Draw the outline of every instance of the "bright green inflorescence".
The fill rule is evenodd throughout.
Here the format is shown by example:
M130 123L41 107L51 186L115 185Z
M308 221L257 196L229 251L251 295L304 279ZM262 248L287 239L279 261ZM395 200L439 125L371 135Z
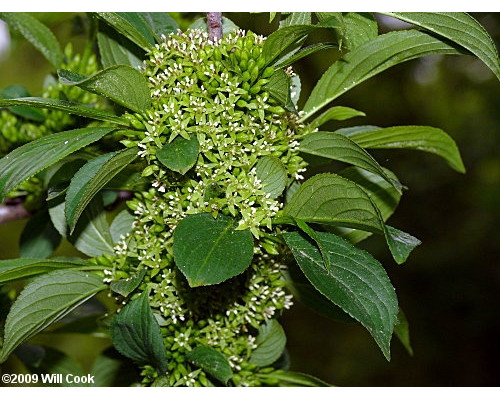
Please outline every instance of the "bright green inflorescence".
M298 154L298 141L302 129L295 114L286 111L266 90L268 79L274 72L273 67L266 67L262 52L264 38L244 31L233 32L213 44L202 31L193 30L187 33L172 34L150 53L143 72L149 80L153 107L146 113L132 116L136 127L145 127L142 132L123 141L126 146L139 146L139 154L146 163L143 175L151 178L151 189L137 195L129 204L135 215L134 229L116 245L112 270L107 271L108 281L130 277L142 268L148 269L145 278L135 293L150 290L150 304L160 324L169 361L167 376L159 376L151 366L143 369L143 385L211 386L215 381L202 370L188 362L186 355L198 345L211 346L223 354L230 363L233 373L230 384L257 386L266 383L260 376L269 370L250 363L259 326L268 319L274 318L291 305L291 296L284 290L283 267L274 256L277 252L270 219L283 207L282 197L273 198L256 175L256 164L263 156L272 156L280 160L287 174L289 183L301 178L306 164ZM191 288L183 274L175 266L173 254L173 233L178 223L188 215L197 213L223 214L238 220L238 229L249 229L255 238L254 259L245 272L221 284ZM157 155L166 144L194 137L199 141L199 153L194 165L184 174L168 169Z

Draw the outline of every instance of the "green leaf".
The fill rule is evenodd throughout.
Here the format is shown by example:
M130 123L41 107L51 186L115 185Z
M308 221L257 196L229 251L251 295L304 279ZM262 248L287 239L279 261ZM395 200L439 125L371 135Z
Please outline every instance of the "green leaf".
M357 167L349 167L339 172L340 175L354 182L360 186L365 190L379 210L383 221L387 221L398 205L402 194L397 190L381 176ZM353 243L357 243L372 235L368 232L346 228L336 228L332 232L339 235ZM385 173L393 179L397 181L397 177L389 170L384 168Z
M135 217L127 210L124 210L118 213L111 224L110 229L110 233L114 243L116 243L120 241L122 235L124 236L132 231L133 225L135 221Z
M168 13L164 12L142 12L138 14L140 14L144 20L148 23L154 34L157 42L162 42L162 35L167 36L171 33L175 33L179 28L176 22Z
M44 113L36 108L32 107L24 106L14 106L8 108L10 112L19 116L23 118L37 122L43 122L46 117ZM30 95L26 88L22 86L18 85L10 85L0 91L0 99L11 99L21 97L29 97Z
M278 68L271 76L269 79L269 82L264 85L264 89L276 100L283 105L287 105L291 99L290 96L290 78L286 72Z
M17 185L70 154L98 140L115 129L114 128L98 127L71 130L49 135L28 143L14 150L0 160L0 202L10 190L14 189Z
M127 65L114 65L98 72L90 77L87 78L68 70L61 69L57 70L60 82L66 85L77 86L87 91L101 95L119 104L136 112L142 112L147 110L151 103L150 93L146 79L142 73L135 69Z
M315 288L335 304L361 323L371 334L388 360L390 359L390 343L398 310L397 298L393 287L382 265L368 253L355 247L344 239L329 233L317 232L318 237L322 244L332 267L329 272L323 262L322 257L317 247L298 232L288 232L283 234L286 243L291 250L297 262L305 275Z
M129 278L110 282L110 289L114 292L119 294L124 297L128 296L131 293L138 287L144 278L147 269L143 268Z
M397 64L416 58L433 54L463 54L460 50L441 40L429 34L414 30L392 32L382 35L345 54L342 58L334 63L323 75L315 86L303 109L304 113L300 121L304 121L335 99L362 82Z
M12 306L6 319L4 341L0 361L3 362L16 347L67 314L79 305L83 303L100 291L106 288L101 278L93 274L79 271L67 270L63 271L54 271L35 279L25 287Z
M129 126L129 121L108 112L92 108L87 105L57 99L33 97L23 97L25 98L7 99L0 100L0 107L21 106L27 106L39 108L44 108L53 110L57 110L101 121L119 124Z
M272 381L274 383L276 380L278 386L285 387L330 387L331 385L313 376L306 374L298 372L280 370L276 370L270 373L262 374L257 373L257 376L265 380L267 379ZM277 384L272 384L274 386Z
M49 272L58 269L92 269L96 266L91 266L84 260L76 258L54 258L50 259L36 258L16 258L18 259L4 260L0 260L0 283L31 277Z
M116 14L121 17L128 21L151 45L155 44L154 34L150 26L141 13L137 12L117 12Z
M332 107L317 117L308 125L308 129L313 130L332 120L336 120L341 121L355 117L360 116L367 116L364 112L359 111L349 107L340 106Z
M53 204L49 204L49 213L52 221L55 227L62 236L67 238L69 242L75 246L78 250L87 255L93 257L105 254L114 254L113 245L113 241L110 234L108 224L103 210L102 199L97 195L88 205L83 212L72 234L69 234L69 230L66 224L65 211L65 203L61 201L58 205Z
M311 24L311 12L291 12L283 19L279 22L279 27L282 28L287 26L298 25L306 25Z
M291 26L285 27L274 32L268 37L264 43L262 54L266 60L266 64L270 64L281 54L290 47L300 47L303 41L315 28L315 26L309 25L295 25Z
M45 258L50 256L58 246L61 240L61 236L54 227L51 221L47 209L45 208L31 217L25 226L21 235L19 244L20 250L20 256L26 258Z
M262 367L270 365L279 359L285 348L286 342L286 335L281 325L275 319L271 319L262 324L259 328L259 333L255 342L257 346L252 352L249 362Z
M327 43L316 43L303 48L294 53L280 59L275 65L276 68L282 68L291 65L296 62L310 55L322 50L329 49L336 47L336 45Z
M45 58L57 69L63 61L63 53L59 43L51 31L37 19L27 13L17 12L0 12L0 19L4 20L10 27L22 35L27 40L38 50L42 53Z
M351 164L380 175L393 185L401 193L402 187L399 181L391 179L373 157L361 147L349 138L340 134L332 132L314 132L305 136L300 145L300 151L306 153L322 157L336 160Z
M342 42L344 47L351 50L364 44L374 39L378 36L378 27L377 22L371 13L367 13L347 12L343 17L343 27L344 29L342 37Z
M181 174L185 174L190 169L194 166L198 158L199 150L199 143L196 135L192 135L190 139L186 139L178 135L172 142L165 144L162 148L157 150L157 157L160 162L170 169Z
M281 195L286 186L288 178L287 170L282 163L277 157L267 156L263 156L257 163L255 167L257 178L262 182L263 190L271 195L270 198L276 198Z
M409 324L403 311L400 307L397 317L397 321L394 329L394 333L403 345L411 357L414 353L410 341Z
M384 13L385 14L418 26L428 30L453 41L471 52L484 62L500 80L500 64L497 49L494 42L482 25L468 14L460 12L413 12L409 13L401 12Z
M223 383L226 384L233 375L230 364L223 354L211 347L207 346L199 346L187 354L187 359L197 366L201 368L211 376Z
M99 53L101 57L101 62L104 68L122 64L132 66L130 67L136 68L143 65L142 60L134 54L134 53L118 40L102 32L97 32L97 40L99 48Z
M122 35L129 39L144 50L149 51L153 49L155 43L151 36L147 34L145 36L142 28L144 28L139 22L136 27L134 21L123 13L109 12L97 12L95 14Z
M457 146L455 142L450 136L440 129L426 126L397 126L393 127L375 129L368 131L350 132L350 138L364 148L380 149L381 148L401 148L419 150L435 154L445 159L451 168L459 172L464 173L466 168L463 163Z
M107 153L95 158L84 165L74 176L67 191L65 199L65 211L66 219L72 233L77 221L84 209L98 192L105 187L106 184L137 157L137 148L130 148L110 153Z
M238 225L234 219L220 214L214 219L210 213L202 213L187 216L179 223L174 232L174 242L173 246L175 263L186 277L190 286L193 287L220 283L243 272L250 264L253 257L253 238L249 230L236 230Z
M154 317L149 304L147 292L143 292L140 296L128 303L113 320L110 331L113 344L120 353L141 365L145 364L154 365L160 372L165 374L168 362L165 347L158 323Z
M394 228L386 226L378 209L368 194L354 182L334 174L318 174L303 183L299 189L286 205L282 213L285 218L283 222L290 223L286 218L299 219L307 222L325 224L332 224L343 227L359 229L384 235L392 255L396 262L400 264L406 260L410 252L421 242L417 239ZM276 224L282 221L277 217Z

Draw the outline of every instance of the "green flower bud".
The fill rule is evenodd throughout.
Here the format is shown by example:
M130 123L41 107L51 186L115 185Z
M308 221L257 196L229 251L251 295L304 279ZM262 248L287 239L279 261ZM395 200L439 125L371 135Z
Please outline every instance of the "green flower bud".
M274 72L274 68L272 67L266 67L262 73L261 77L264 78L269 78Z

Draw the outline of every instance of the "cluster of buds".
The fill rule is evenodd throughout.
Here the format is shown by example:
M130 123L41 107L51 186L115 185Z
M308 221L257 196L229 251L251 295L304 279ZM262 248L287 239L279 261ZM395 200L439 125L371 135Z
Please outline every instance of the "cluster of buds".
M143 175L151 179L151 189L137 194L128 204L136 219L133 230L116 245L113 266L107 273L107 280L127 278L144 268L148 271L136 294L148 289L150 304L161 327L169 363L167 376L158 376L153 368L145 367L142 372L144 385L169 385L209 386L211 381L204 372L186 361L188 352L200 345L211 346L225 355L233 370L232 383L236 385L259 385L255 372L259 368L249 362L259 327L265 321L276 317L291 305L291 296L284 290L283 265L271 257L278 253L271 238L271 219L283 206L282 200L271 198L256 175L255 165L264 156L277 157L282 163L291 182L299 176L306 164L298 154L298 140L302 131L296 115L285 110L265 89L274 68L266 65L262 51L264 38L250 32L236 31L215 42L210 41L205 32L194 30L184 33L172 34L154 49L145 62L144 73L150 84L152 107L145 113L127 115L138 131L131 133L122 143L129 147L137 146L145 165ZM173 255L173 230L187 214L206 213L229 215L240 223L237 229L249 229L256 239L255 255L251 265L244 273L218 285L191 288L180 271L176 268ZM168 170L157 157L158 150L178 137L190 139L194 134L199 144L199 154L195 165L184 174Z

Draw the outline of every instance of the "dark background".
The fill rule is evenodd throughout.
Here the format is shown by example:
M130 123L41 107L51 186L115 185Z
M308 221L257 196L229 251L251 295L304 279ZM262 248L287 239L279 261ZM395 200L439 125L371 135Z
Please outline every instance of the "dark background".
M443 129L456 140L467 169L465 176L451 170L444 161L431 154L401 150L372 152L378 161L395 172L408 188L390 224L423 240L404 266L397 266L390 256L382 239L374 236L363 243L387 269L410 324L414 356L410 357L395 338L392 344L392 362L387 362L366 330L360 326L331 321L297 304L283 316L291 359L291 369L309 373L340 386L499 386L498 341L500 336L498 308L499 279L498 264L499 257L500 151L500 85L494 76L479 60L469 56L437 56L411 61L388 70L353 89L332 104L348 106L365 112L367 117L331 124L330 129L351 125L371 124L385 127L397 125L429 125ZM10 56L0 61L0 88L13 83L26 85L35 95L39 92L44 76L50 69L45 60L26 43L14 40ZM316 81L331 63L335 51L311 56L295 68L302 79L302 103ZM0 259L17 257L17 240L24 221L16 221L0 227ZM39 15L54 29L63 43L76 40L76 49L84 41L74 36L68 15L52 14ZM270 32L267 14L228 14L237 25L264 34ZM500 35L500 13L474 13L476 17L499 44ZM85 364L93 346L97 349L102 343L82 344L80 354L59 337L59 346L77 357ZM387 20L381 26L380 31L388 29ZM58 253L68 248L64 243ZM317 35L328 39L324 32Z

